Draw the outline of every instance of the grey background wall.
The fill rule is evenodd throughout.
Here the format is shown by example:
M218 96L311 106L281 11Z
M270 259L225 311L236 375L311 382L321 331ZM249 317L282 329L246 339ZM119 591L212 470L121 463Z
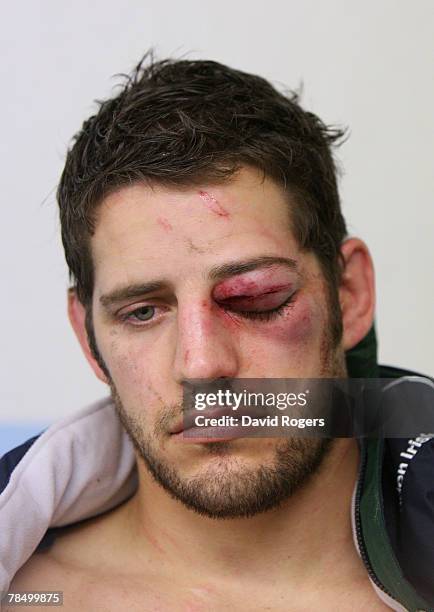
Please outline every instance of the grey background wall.
M342 204L352 233L366 239L376 263L378 295L377 316L381 360L434 374L434 213L433 198L434 18L434 3L430 0L369 0L363 3L354 0L240 1L161 3L140 1L80 0L70 3L47 0L10 3L3 7L1 25L1 237L1 307L0 422L54 420L106 394L106 388L95 379L82 356L66 317L67 274L60 242L54 192L70 137L94 109L93 100L109 95L115 82L110 75L130 70L145 50L153 45L161 57L169 55L214 59L293 88L304 85L303 104L329 122L350 126L350 138L338 154L345 172L341 181Z

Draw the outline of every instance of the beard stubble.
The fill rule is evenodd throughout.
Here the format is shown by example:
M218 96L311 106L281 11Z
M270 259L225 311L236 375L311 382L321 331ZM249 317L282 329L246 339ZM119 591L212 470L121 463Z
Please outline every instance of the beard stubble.
M203 442L202 447L208 458L207 467L192 477L183 477L175 465L165 458L164 453L158 446L158 442L167 433L169 424L182 412L182 406L167 407L155 424L152 434L133 414L126 410L114 384L110 378L111 394L119 417L135 448L138 456L155 481L173 498L199 514L214 519L247 518L278 507L309 482L332 450L333 438L305 438L299 437L283 438L276 442L273 460L254 466L248 466L239 457L234 456L233 441ZM332 337L326 329L321 346L321 377L346 376L343 358L338 352Z
M281 439L276 444L272 462L248 468L239 458L233 456L233 445L231 441L221 441L201 444L205 453L212 458L205 470L190 478L181 476L175 465L166 460L163 452L158 447L158 442L168 431L168 427L183 410L180 406L167 406L155 423L153 433L125 408L108 369L98 349L90 308L86 314L86 326L90 349L106 376L110 386L111 395L119 417L136 451L138 459L142 461L153 478L170 496L201 515L216 519L245 518L276 508L307 484L329 455L333 445L333 438L306 438L294 437ZM324 330L320 348L320 378L347 376L344 353L339 347L342 331L342 321L337 290L326 283L326 299L328 320Z

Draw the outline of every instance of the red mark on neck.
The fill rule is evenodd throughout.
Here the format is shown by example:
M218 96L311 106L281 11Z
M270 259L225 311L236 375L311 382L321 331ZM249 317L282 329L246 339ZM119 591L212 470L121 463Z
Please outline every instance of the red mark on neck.
M220 205L216 199L208 193L204 191L199 191L199 195L209 210L218 216L225 218L229 218L230 216L228 212Z
M169 231L173 230L173 227L166 218L158 217L157 220L158 223L166 232Z

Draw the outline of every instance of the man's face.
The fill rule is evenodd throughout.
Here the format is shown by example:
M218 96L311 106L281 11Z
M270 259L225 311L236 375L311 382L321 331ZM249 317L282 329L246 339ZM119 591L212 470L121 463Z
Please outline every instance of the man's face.
M300 251L292 234L287 197L271 179L264 180L258 171L246 167L228 183L180 189L136 184L122 189L106 198L100 207L92 247L95 275L93 302L93 323L98 351L110 375L110 385L120 416L148 469L166 490L191 508L210 516L247 516L276 505L307 479L323 458L329 444L317 439L247 438L215 442L200 442L174 434L182 420L182 384L190 379L249 378L302 378L345 375L343 349L334 347L329 330L328 290L315 255Z

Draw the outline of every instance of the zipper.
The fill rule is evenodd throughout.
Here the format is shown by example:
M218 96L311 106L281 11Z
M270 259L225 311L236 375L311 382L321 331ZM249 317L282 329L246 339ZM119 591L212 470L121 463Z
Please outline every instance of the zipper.
M380 581L372 568L368 557L363 539L362 532L361 522L360 503L362 492L365 475L367 460L367 454L366 445L362 441L360 445L362 453L359 475L355 499L355 528L357 541L360 555L370 578L375 585L382 591L394 600L396 601L395 597Z

